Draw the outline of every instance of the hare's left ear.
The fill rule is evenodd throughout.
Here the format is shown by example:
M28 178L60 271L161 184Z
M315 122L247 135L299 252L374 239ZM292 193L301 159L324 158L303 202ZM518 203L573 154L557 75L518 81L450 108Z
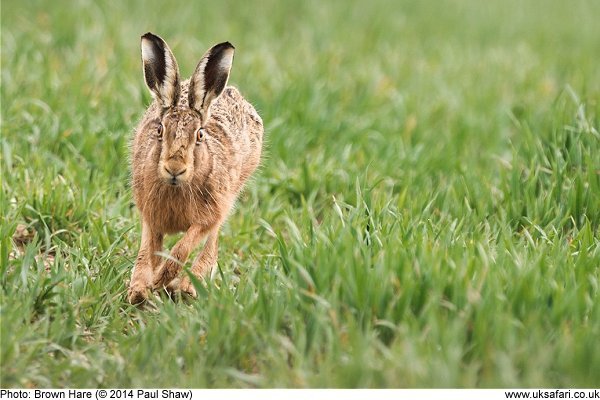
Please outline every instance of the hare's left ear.
M161 105L164 108L175 106L178 101L180 89L178 66L176 60L168 46L164 40L158 36L148 32L141 37L141 47L144 75L145 81L153 96Z
M234 47L228 42L224 42L216 45L207 51L198 64L190 80L189 91L189 106L199 112L202 117L202 124L206 123L210 115L209 111L211 103L221 95L227 83L232 65L234 53Z

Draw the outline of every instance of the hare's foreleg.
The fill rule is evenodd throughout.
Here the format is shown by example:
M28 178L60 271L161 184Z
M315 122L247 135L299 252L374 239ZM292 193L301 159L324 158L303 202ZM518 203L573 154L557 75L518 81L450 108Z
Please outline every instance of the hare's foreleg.
M201 225L192 225L186 232L173 248L168 259L166 259L156 272L154 279L153 286L158 289L166 286L177 276L190 253L197 247L201 240L206 234L206 227Z
M153 232L150 228L148 224L142 221L142 236L140 248L135 264L128 290L128 299L131 304L139 304L147 298L147 289L152 287L154 279L154 273L159 261L158 253L162 250L163 235Z
M219 230L218 228L209 234L203 249L196 258L191 269L191 273L199 279L208 274L217 263L218 253L218 238ZM196 292L188 276L186 275L181 280L179 287L180 290L196 297Z

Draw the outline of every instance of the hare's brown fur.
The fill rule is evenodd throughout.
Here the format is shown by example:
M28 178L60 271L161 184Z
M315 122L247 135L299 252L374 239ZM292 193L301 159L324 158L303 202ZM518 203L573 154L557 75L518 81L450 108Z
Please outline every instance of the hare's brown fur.
M136 129L132 147L131 161L134 199L142 220L142 240L129 289L129 302L138 303L146 298L148 289L159 288L170 285L195 295L194 289L186 275L179 279L181 266L203 238L207 237L205 246L192 265L191 272L200 277L216 264L218 233L244 184L260 163L263 134L262 120L250 103L245 100L236 88L227 86L210 106L210 112L206 121L187 105L190 80L180 83L180 94L175 104L167 109L156 99L148 109ZM160 257L164 234L186 232L167 257ZM165 126L163 140L158 140L157 132L161 123ZM200 126L205 134L197 144L195 134ZM176 178L167 171L181 171Z

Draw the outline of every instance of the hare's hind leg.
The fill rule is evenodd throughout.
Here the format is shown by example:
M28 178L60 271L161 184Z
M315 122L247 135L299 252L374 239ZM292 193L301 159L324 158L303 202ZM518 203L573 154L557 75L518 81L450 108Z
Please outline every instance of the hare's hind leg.
M195 260L191 269L191 273L199 279L208 274L217 263L218 253L218 240L219 228L217 228L209 234L203 249ZM185 292L196 298L196 292L188 276L187 275L182 278L179 288L182 292Z
M142 221L142 236L140 248L135 264L128 290L128 299L131 304L137 304L143 302L148 296L148 289L152 287L154 277L154 273L159 261L159 257L158 253L162 250L163 235L153 232L150 228L148 224Z

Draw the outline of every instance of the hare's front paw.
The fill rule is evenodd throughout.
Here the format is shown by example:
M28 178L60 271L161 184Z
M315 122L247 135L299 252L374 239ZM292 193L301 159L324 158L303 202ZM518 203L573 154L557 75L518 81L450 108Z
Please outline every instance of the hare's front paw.
M185 276L187 277L182 278L179 284L179 290L183 293L185 293L189 295L194 298L196 298L197 294L195 289L189 278L190 277Z
M177 265L173 266L171 262L165 262L159 269L156 273L154 277L153 288L156 289L161 289L169 286L170 282L174 280L179 272Z
M132 283L128 289L128 300L130 304L134 305L138 305L144 302L148 297L148 288L144 285L140 283Z

